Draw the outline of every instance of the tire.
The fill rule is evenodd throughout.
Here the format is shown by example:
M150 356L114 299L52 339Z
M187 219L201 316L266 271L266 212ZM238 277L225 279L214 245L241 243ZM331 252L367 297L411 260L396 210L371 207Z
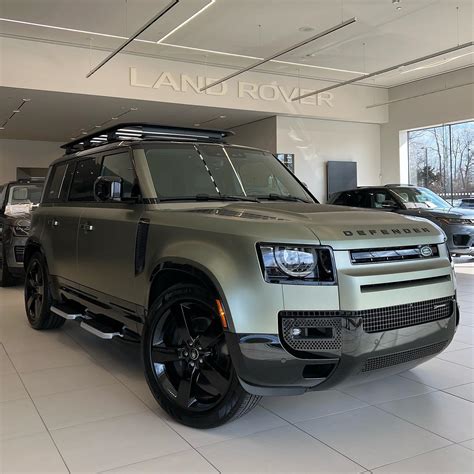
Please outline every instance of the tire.
M39 252L35 252L32 256L27 265L24 292L25 308L28 320L31 327L37 330L55 329L60 327L65 323L65 319L50 312L52 301L49 285L49 275L46 262L43 255Z
M0 287L6 287L14 285L16 281L12 274L9 271L7 262L4 249L2 244L2 250L0 254Z
M142 342L142 351L147 382L156 400L166 412L181 423L196 428L210 428L219 426L244 415L256 406L261 397L249 394L240 385L228 351L224 333L216 307L216 300L208 290L197 285L187 284L180 284L171 287L156 299L151 306L145 327Z

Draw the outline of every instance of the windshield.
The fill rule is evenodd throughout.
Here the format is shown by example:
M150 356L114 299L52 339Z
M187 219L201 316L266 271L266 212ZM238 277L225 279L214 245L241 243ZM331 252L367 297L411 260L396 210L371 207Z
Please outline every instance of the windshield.
M29 213L34 205L39 204L41 197L43 188L43 184L16 184L9 187L5 210L5 214L10 215Z
M311 202L315 202L311 197L289 172L272 154L263 151L229 146L213 145L199 145L199 147L189 144L159 143L161 144L148 144L145 149L148 165L158 198L162 200L225 199L265 199L274 200L278 199Z
M423 209L449 209L451 206L438 195L426 188L416 187L405 187L407 188L397 187L390 190L397 195L402 202L406 209L412 209L416 208Z

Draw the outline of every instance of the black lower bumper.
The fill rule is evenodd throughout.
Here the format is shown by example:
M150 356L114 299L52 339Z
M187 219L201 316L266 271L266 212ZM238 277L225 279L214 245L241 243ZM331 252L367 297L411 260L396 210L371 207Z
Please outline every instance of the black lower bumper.
M447 347L454 336L459 319L456 305L450 317L437 321L399 329L374 333L365 332L360 318L341 318L341 350L309 354L305 357L292 355L285 348L278 335L259 334L258 335L227 333L226 338L235 368L243 387L250 393L258 395L292 395L314 390L323 390L339 386L356 384L405 371L435 356Z

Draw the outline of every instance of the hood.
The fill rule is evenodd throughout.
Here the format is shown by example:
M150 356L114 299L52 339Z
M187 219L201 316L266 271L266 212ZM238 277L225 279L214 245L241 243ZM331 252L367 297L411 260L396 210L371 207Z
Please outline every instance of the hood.
M347 249L381 247L391 247L444 242L445 238L443 231L431 222L425 219L393 213L330 205L312 204L278 201L280 202L250 203L234 203L221 206L208 205L185 210L188 212L205 214L217 219L226 219L256 222L268 221L276 224L285 225L285 223L300 224L310 230L321 243L331 246L336 249ZM262 236L262 240L273 240L267 236Z
M457 208L453 207L449 209L409 209L404 211L404 214L414 215L422 217L431 218L458 218L469 219L474 220L474 210Z

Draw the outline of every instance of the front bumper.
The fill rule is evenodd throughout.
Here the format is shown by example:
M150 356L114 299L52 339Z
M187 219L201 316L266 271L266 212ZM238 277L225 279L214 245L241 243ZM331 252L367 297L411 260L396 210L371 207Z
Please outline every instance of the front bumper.
M470 255L474 256L474 225L444 225L443 228L447 236L447 242L449 250L452 253L463 255Z
M335 387L360 383L407 370L425 361L441 352L452 340L459 322L459 309L454 303L451 315L443 319L413 326L373 333L368 333L364 330L362 317L345 317L337 318L340 323L340 344L339 351L330 346L327 351L294 355L285 348L280 335L257 335L227 333L227 341L237 373L242 385L248 392L259 395L292 395L314 390L323 390Z
M10 272L17 274L23 274L24 270L24 253L27 237L20 237L12 235L8 242L4 243L5 247L7 264Z

